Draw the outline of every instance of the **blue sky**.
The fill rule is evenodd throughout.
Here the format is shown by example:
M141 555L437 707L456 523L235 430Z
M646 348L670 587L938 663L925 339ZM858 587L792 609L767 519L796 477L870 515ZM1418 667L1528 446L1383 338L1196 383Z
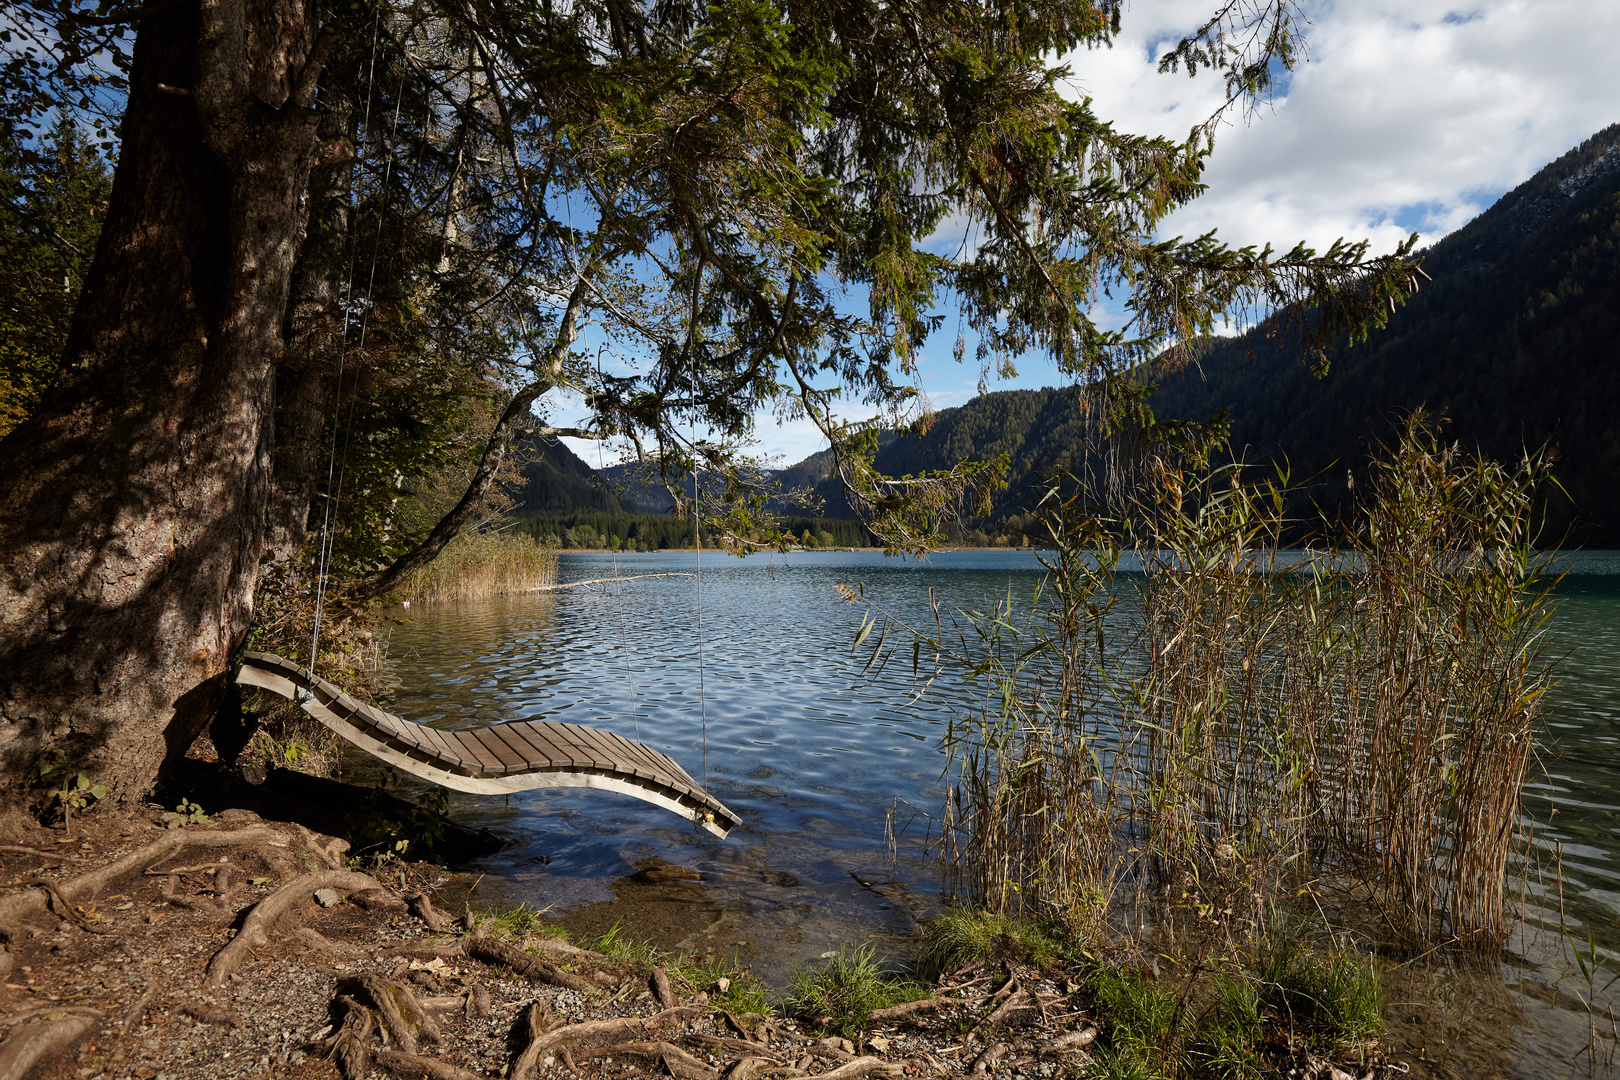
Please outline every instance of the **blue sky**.
M1472 3L1383 0L1306 1L1309 53L1272 106L1221 130L1206 176L1209 192L1171 218L1163 235L1196 235L1214 227L1227 243L1325 246L1337 238L1370 239L1375 253L1388 251L1414 230L1430 243L1467 222L1507 191L1595 131L1620 120L1620 65L1612 54L1620 35L1620 0L1482 0ZM1112 49L1071 56L1073 93L1093 97L1095 110L1124 131L1181 138L1216 107L1224 88L1216 77L1156 73L1158 54L1209 15L1214 0L1136 1L1124 13L1121 38ZM928 346L922 368L924 389L935 409L959 405L976 394L977 366L950 358L954 332L942 332ZM823 447L809 423L781 425L766 417L758 430L762 449L791 463ZM1033 356L1019 363L1020 378L993 388L1040 387L1057 381L1049 367ZM590 443L574 443L574 449L594 467L599 453Z

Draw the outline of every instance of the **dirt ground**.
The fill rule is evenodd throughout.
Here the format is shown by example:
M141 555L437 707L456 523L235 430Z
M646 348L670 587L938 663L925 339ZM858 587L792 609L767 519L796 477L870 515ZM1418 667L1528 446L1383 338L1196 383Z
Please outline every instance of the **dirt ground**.
M499 940L471 917L455 922L432 905L432 889L444 879L434 866L388 864L367 875L347 866L347 842L243 809L227 809L197 821L150 808L122 815L99 811L75 822L71 838L15 812L0 819L0 1080L233 1080L237 1078L426 1077L442 1080L672 1076L687 1080L849 1080L873 1074L1048 1077L1082 1066L1097 1030L1074 987L1000 965L959 974L932 998L880 1016L861 1042L818 1037L791 1020L726 1010L723 985L696 986L646 964L618 963L544 936Z

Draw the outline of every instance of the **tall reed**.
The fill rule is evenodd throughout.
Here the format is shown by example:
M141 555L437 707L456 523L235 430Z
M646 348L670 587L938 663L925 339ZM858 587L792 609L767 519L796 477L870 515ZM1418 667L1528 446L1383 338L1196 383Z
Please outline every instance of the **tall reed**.
M418 602L466 601L531 590L555 582L558 555L555 548L542 545L528 534L491 532L460 534L429 564L406 579L399 591L403 596Z
M1200 472L1163 460L1147 470L1127 513L1109 521L1088 515L1080 498L1054 487L1037 509L1048 572L1033 603L1003 602L922 638L966 670L976 701L958 710L945 737L951 779L942 849L958 888L971 901L994 908L1095 925L1122 884L1172 883L1187 904L1225 914L1265 905L1276 887L1306 888L1323 873L1359 884L1391 928L1408 941L1500 941L1507 928L1507 882L1541 694L1549 683L1540 640L1551 609L1534 546L1533 502L1547 465L1531 457L1511 469L1443 447L1419 414L1373 467L1360 514L1342 545L1285 554L1287 477L1251 483L1238 468Z

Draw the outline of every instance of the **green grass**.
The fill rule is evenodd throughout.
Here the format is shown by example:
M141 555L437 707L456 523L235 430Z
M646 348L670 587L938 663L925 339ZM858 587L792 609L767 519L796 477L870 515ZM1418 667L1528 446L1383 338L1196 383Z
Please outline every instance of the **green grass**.
M884 971L876 960L872 946L844 947L824 963L799 968L795 973L788 1000L788 1010L824 1033L832 1032L849 1038L861 1031L875 1010L929 996L932 992L926 985Z
M1303 1040L1312 1052L1327 1053L1342 1045L1374 1037L1382 1032L1384 997L1371 962L1341 951L1324 956L1306 950L1290 939L1266 952L1255 972L1258 1011Z
M475 916L490 936L501 939L519 937L533 933L568 941L568 935L562 925L549 918L550 906L534 907L527 904L520 904L515 907L500 911L490 910L479 913Z
M925 928L923 959L926 965L942 973L956 971L980 959L1010 959L1044 967L1058 961L1083 959L1083 952L1062 929L1024 916L992 912L960 906L929 921Z

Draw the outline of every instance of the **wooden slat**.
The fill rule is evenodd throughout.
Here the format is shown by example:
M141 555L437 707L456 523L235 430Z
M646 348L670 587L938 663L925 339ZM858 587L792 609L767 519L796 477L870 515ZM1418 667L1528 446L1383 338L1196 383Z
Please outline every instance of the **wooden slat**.
M571 735L578 739L581 747L592 756L596 767L612 769L615 764L611 750L597 737L598 733L593 729L571 724L565 726Z
M476 737L476 729L448 732L444 734L458 740L464 751L464 755L469 761L477 764L483 771L496 775L503 774L504 768L500 762Z
M611 768L615 766L616 762L611 751L592 729L581 726L573 725L573 732L587 752L591 754L596 762L598 767Z
M473 729L463 735L470 734L479 740L499 762L503 772L515 771L524 765L524 758L497 735L488 726Z
M503 723L490 726L488 730L496 737L502 740L521 763L510 771L525 771L546 763L544 759L539 759L535 750L517 733L511 730L511 723Z
M606 733L610 745L614 748L616 756L666 783L675 778L666 765L656 760L654 753L647 748L613 733Z
M596 767L595 755L576 737L568 729L568 725L553 723L546 724L546 734L566 757L565 759L574 767L583 768Z
M520 720L509 725L513 733L523 738L530 747L534 762L550 765L561 764L560 750L542 735L537 724Z

